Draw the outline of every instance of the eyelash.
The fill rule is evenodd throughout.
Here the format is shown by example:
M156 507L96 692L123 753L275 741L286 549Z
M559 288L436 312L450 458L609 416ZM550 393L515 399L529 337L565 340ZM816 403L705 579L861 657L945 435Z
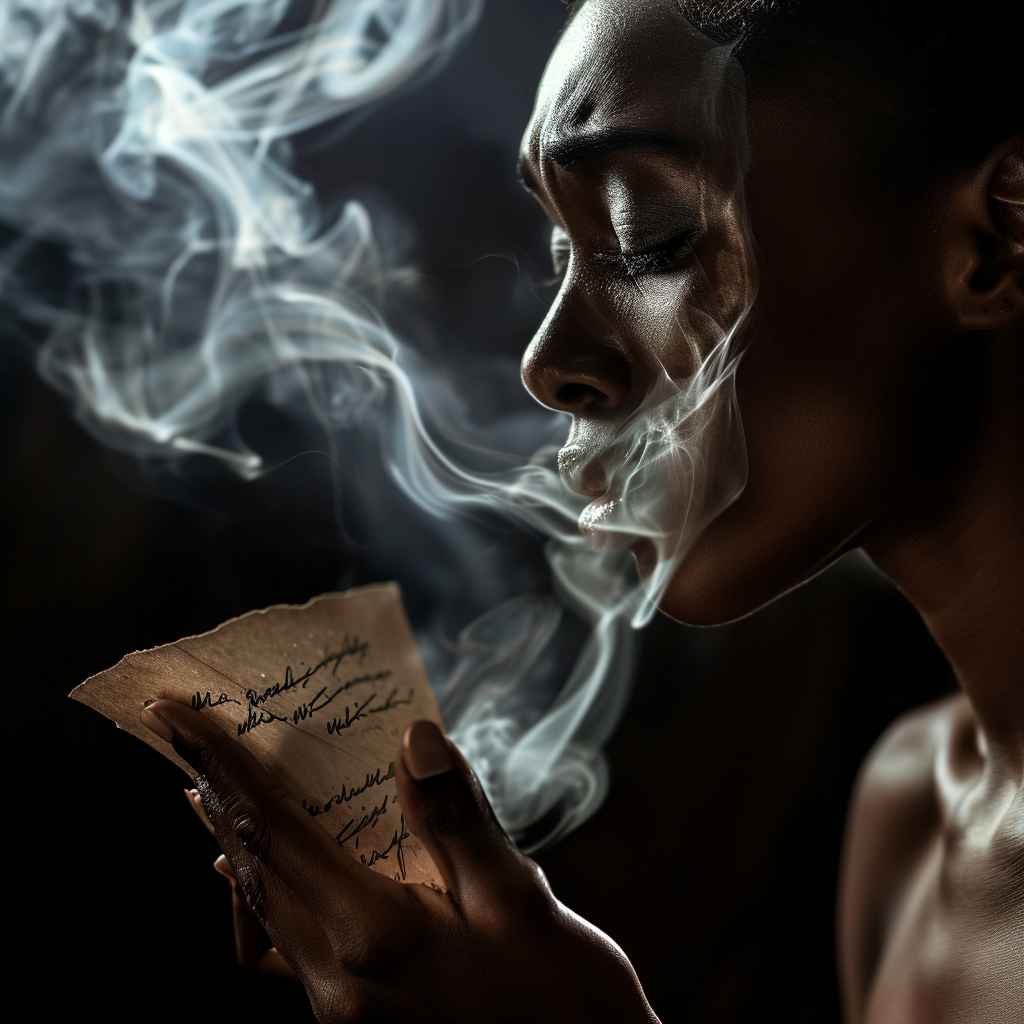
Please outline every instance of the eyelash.
M594 259L610 265L631 279L668 270L677 265L685 253L691 251L691 243L696 233L692 231L685 231L658 245L636 253L627 253L620 251L594 253ZM552 243L553 262L555 267L555 282L561 281L564 277L568 262L569 248L568 240L563 236Z
M613 264L629 278L635 278L668 270L676 266L680 261L683 255L691 250L690 244L694 237L694 232L687 230L657 245L636 253L616 252L596 253L595 258L602 262Z

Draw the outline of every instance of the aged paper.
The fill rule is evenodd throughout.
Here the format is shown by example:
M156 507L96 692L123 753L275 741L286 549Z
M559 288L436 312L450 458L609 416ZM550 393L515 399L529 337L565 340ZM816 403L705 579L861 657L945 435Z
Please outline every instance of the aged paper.
M315 598L303 606L277 606L243 615L208 633L126 656L118 665L83 682L69 696L95 709L188 771L169 745L140 724L141 708L154 700L167 698L186 703L214 719L249 750L280 783L333 836L338 845L372 869L404 881L443 886L435 865L407 826L396 793L394 762L405 725L426 718L443 724L407 622L396 584L382 584Z

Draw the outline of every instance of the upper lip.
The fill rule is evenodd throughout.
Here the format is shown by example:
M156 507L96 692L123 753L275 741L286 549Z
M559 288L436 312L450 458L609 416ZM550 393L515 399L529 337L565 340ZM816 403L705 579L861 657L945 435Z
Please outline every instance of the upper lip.
M575 492L588 497L596 498L605 495L608 489L608 481L602 462L604 461L601 455L596 454L579 444L568 444L560 450L558 457L559 472L564 482Z

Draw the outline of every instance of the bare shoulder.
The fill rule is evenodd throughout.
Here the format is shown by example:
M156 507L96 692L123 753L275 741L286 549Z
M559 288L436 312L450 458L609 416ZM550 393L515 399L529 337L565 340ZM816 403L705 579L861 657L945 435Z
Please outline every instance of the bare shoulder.
M924 802L935 808L935 760L953 732L974 714L965 696L959 693L937 702L914 709L897 719L882 735L869 753L859 773L854 792L851 810L872 815L890 810L906 812L909 804Z
M895 721L876 743L859 772L848 815L840 877L837 933L840 975L847 1021L861 1019L863 1002L881 952L892 913L914 870L941 826L935 781L936 762L951 734L971 711L967 699L960 694L912 711Z

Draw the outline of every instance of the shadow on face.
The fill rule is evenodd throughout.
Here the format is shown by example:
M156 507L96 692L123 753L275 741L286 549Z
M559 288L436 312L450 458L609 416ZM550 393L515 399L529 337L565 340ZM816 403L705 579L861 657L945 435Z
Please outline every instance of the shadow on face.
M717 45L691 27L674 3L590 0L573 19L547 68L523 146L522 177L553 221L555 258L564 271L560 292L523 361L523 380L542 404L571 413L574 425L560 464L569 486L596 499L580 522L600 542L630 544L651 595L669 615L698 625L726 621L748 613L814 574L861 539L922 477L921 422L935 416L935 381L959 329L948 314L945 255L934 234L942 197L931 193L887 210L872 207L857 176L844 121L809 93L773 91L747 100L742 70L729 47Z
M691 28L671 6L644 5L620 20L615 4L593 3L574 18L545 75L522 157L522 177L552 218L554 256L564 274L560 292L524 361L524 380L541 402L573 414L573 430L559 463L571 487L596 499L583 514L580 525L602 545L631 544L651 594L657 601L700 532L742 489L746 473L744 445L735 408L734 377L740 346L737 335L755 294L754 264L742 197L747 151L742 74L728 47L719 47Z

